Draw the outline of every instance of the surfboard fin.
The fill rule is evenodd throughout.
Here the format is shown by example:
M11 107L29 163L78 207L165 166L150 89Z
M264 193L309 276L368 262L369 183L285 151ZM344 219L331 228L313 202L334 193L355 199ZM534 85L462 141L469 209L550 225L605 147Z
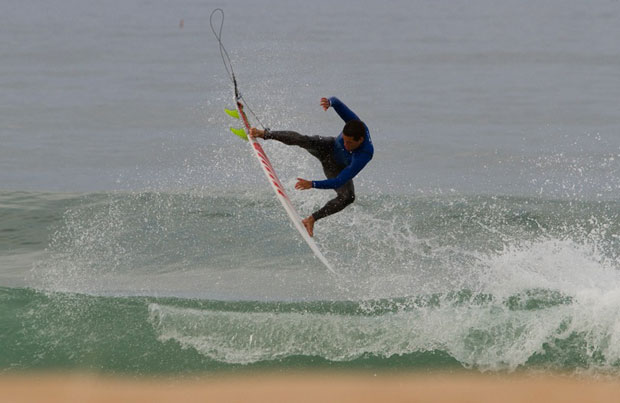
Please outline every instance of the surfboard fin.
M240 119L240 117L237 110L235 110L225 109L225 113L232 117L236 119Z
M231 127L230 130L232 133L245 140L248 141L248 138L246 133L245 130Z

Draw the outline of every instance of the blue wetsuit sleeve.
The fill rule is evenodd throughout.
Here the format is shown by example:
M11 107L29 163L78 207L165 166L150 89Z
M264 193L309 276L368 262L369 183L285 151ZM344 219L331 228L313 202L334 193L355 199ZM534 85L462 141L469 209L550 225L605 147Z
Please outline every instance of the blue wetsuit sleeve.
M358 116L352 111L341 101L336 97L329 97L330 105L337 113L341 117L343 121L347 122L351 120L360 120Z
M337 189L356 176L372 158L372 155L364 152L353 156L351 163L340 172L335 178L319 181L312 181L312 187L319 189Z

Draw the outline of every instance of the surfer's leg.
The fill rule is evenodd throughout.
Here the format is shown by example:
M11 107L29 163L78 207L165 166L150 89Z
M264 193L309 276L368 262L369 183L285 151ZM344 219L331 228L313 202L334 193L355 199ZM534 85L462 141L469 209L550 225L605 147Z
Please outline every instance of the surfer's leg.
M327 202L324 207L317 211L312 214L315 220L319 220L320 219L338 212L342 210L350 204L354 202L355 198L354 185L352 180L350 180L339 188L335 189L337 196L333 199Z
M264 139L268 140L271 139L276 140L288 145L293 145L301 147L305 149L317 158L322 159L323 155L330 151L333 147L334 137L312 136L306 136L293 131L269 131L264 134Z

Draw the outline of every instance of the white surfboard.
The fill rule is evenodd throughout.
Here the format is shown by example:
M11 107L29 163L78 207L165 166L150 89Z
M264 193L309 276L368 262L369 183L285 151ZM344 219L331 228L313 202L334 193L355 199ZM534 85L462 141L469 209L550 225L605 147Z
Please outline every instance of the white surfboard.
M231 110L225 110L232 117L242 119L244 126L244 130L231 128L233 133L249 141L253 151L260 163L278 199L283 206L294 226L319 260L326 266L329 271L335 274L334 270L320 251L314 240L310 237L305 228L299 215L293 206L274 170L266 154L259 143L252 137L249 134L251 126L243 109L242 98L239 92L232 64L229 56L222 42L222 33L224 21L224 10L217 8L211 13L210 20L211 29L219 44L219 48L223 63L227 73L234 87L234 100L236 107L236 112ZM213 17L219 12L221 15L221 20L219 29L215 29Z
M322 253L313 239L309 235L303 223L301 218L295 209L285 191L269 159L261 146L249 133L251 127L243 109L243 105L238 99L235 93L235 102L238 114L244 124L245 133L255 155L259 161L262 168L278 199L283 206L293 224L315 255L327 268L331 272L336 274L334 270Z

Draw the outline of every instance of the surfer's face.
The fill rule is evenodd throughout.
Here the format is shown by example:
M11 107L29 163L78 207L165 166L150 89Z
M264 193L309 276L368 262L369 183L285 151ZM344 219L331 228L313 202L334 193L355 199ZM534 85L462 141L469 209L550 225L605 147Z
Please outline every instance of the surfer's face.
M362 136L359 140L355 140L353 137L349 136L343 134L343 140L345 149L350 152L356 149L363 143L364 139Z

